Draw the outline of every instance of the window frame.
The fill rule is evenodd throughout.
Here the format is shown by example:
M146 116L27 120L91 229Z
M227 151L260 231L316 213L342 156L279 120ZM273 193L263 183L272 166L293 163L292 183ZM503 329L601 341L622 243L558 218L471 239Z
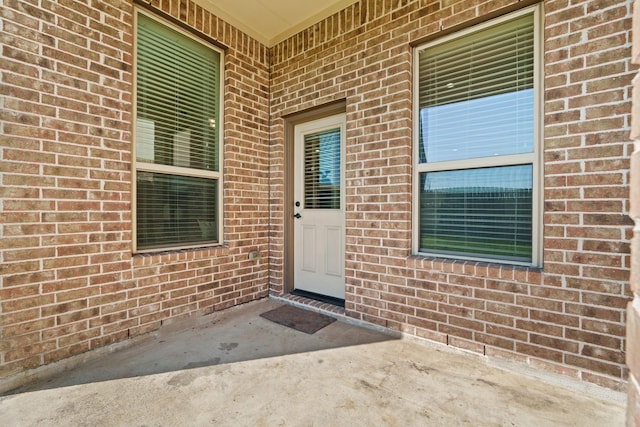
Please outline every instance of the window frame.
M224 51L218 47L162 17L136 6L134 10L133 72L132 97L133 110L131 135L132 143L132 171L131 175L132 191L132 252L136 254L153 253L224 245L223 221L224 184L223 180L224 158L224 85ZM177 166L150 163L137 161L137 137L136 133L138 105L137 99L138 77L138 18L140 14L183 35L211 50L219 54L218 74L218 121L216 128L218 147L218 171L213 171ZM146 172L185 177L192 177L216 180L216 208L217 241L203 241L191 244L173 244L151 247L139 248L137 240L138 227L137 222L137 172Z
M542 156L543 134L543 82L542 63L543 59L542 30L542 4L537 4L487 21L419 45L413 49L413 170L412 225L412 255L467 261L473 261L534 267L542 267L542 225L543 166ZM534 46L533 79L534 83L533 108L534 115L533 122L533 152L529 153L477 158L420 163L420 118L419 97L420 77L419 68L420 64L419 55L421 51L507 22L521 17L532 13L534 24ZM532 245L531 262L526 262L504 259L497 257L470 256L461 254L445 254L441 252L420 251L420 174L431 172L464 170L505 166L525 165L530 163L533 169L532 198Z

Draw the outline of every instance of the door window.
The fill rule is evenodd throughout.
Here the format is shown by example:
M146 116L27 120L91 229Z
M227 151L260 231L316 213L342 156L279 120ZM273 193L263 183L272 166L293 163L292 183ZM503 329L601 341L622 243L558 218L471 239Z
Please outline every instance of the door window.
M304 209L340 209L340 178L341 174L340 167L341 162L340 153L340 128L304 135Z

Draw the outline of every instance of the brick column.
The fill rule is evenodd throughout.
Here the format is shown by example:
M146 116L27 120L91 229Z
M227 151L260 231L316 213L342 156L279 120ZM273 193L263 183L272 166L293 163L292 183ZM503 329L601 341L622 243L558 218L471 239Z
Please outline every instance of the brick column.
M632 259L630 283L634 298L627 308L627 348L626 361L629 368L629 378L627 420L627 426L640 426L640 72L633 79L632 110L631 120L632 124L631 137L635 144L635 148L631 158L630 187L630 217L635 221L634 233L631 248ZM632 62L640 65L640 0L634 0L634 7L632 33Z

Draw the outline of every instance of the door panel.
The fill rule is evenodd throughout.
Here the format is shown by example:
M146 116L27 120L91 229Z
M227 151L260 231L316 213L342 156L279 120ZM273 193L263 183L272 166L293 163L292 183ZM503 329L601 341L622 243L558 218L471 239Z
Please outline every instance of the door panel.
M294 228L294 288L337 298L344 299L344 197L343 156L345 121L344 114L300 124L295 127L295 176L294 193L296 218Z
M312 225L303 225L302 241L303 249L301 254L303 258L302 270L306 272L310 272L312 273L316 272L316 248L317 244L316 233L316 227Z
M326 230L327 253L326 262L326 273L329 275L342 277L344 268L343 245L342 237L343 231L341 227L327 227Z

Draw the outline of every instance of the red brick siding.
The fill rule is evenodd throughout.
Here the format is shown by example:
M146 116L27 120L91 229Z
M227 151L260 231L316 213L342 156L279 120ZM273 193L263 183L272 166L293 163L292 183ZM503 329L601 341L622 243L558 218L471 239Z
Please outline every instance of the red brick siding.
M412 43L524 3L516 1L361 1L269 49L187 0L151 0L151 8L158 9L225 45L225 247L138 256L131 255L131 147L133 8L130 0L95 1L91 7L72 1L5 0L0 12L2 28L0 182L0 378L156 328L172 317L217 310L259 297L283 290L285 148L283 116L344 98L347 106L347 313L351 316L483 354L516 360L614 388L626 380L624 360L625 307L631 296L628 286L632 222L628 217L630 83L635 71L630 62L630 1L545 1L544 271L411 256L412 152ZM247 261L247 252L256 249L263 255L259 261ZM636 336L632 319L628 336Z
M544 52L544 270L423 258L411 256L412 152L412 44L457 25L463 25L523 4L517 1L421 1L383 2L362 0L272 48L271 116L272 130L272 201L280 207L284 188L284 137L283 116L339 99L347 100L346 185L347 211L346 276L346 311L349 316L488 355L504 357L610 387L619 388L626 378L624 358L625 308L629 298L629 242L632 224L627 215L630 98L629 88L634 72L629 60L631 13L629 1L544 1ZM278 260L284 243L282 210L272 212L272 254ZM271 290L277 293L283 288L282 262L272 263Z
M640 235L636 232L632 236L631 251L632 256L630 281L633 294L633 301L628 304L627 313L627 328L626 361L629 369L628 388L627 426L640 426ZM640 219L640 87L640 74L636 74L633 79L632 96L632 109L631 120L632 126L630 134L631 139L635 141L635 149L631 155L630 190L630 216L637 226ZM640 2L636 0L633 4L633 31L632 50L629 55L633 64L640 64Z
M225 247L131 256L131 144L133 53L133 3L127 0L93 1L90 6L77 1L52 1L6 0L0 9L2 56L0 154L1 159L0 286L0 378L158 328L163 321L179 316L216 310L267 295L268 281L268 157L268 110L269 62L268 49L190 1L151 1L151 9L158 9L225 45L224 165ZM246 259L249 250L259 250L263 258L257 261Z

